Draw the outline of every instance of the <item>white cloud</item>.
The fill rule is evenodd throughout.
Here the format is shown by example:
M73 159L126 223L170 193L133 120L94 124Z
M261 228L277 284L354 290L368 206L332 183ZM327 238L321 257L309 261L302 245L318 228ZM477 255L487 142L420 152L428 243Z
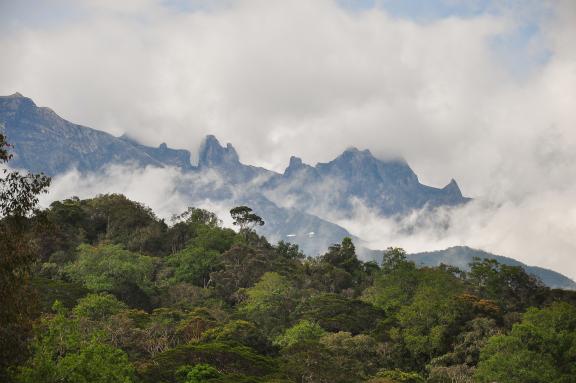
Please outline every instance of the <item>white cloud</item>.
M421 23L392 16L380 8L350 12L329 0L295 1L257 0L219 1L215 7L196 0L190 7L196 11L179 12L180 2L165 7L161 1L90 1L52 0L47 3L68 9L65 17L54 23L31 23L25 18L1 30L0 94L19 91L74 121L119 135L125 131L151 145L166 141L172 146L195 150L205 133L213 133L236 146L245 162L283 169L292 153L311 163L328 160L352 144L382 155L394 151L404 154L423 181L439 186L456 177L466 194L496 201L502 206L489 214L468 208L457 216L472 229L464 234L450 232L447 236L532 263L552 266L574 276L574 244L573 238L576 180L576 59L573 38L576 34L576 4L569 0L548 2L544 11L541 2L512 2L507 10L464 17L453 16ZM519 49L512 38L526 22L536 31ZM494 41L504 39L507 43L494 50ZM133 184L134 193L147 182Z
M367 248L382 249L392 246L405 248L408 252L418 252L444 249L451 246L468 246L517 259L527 264L553 269L576 280L576 243L573 238L576 231L576 207L573 202L576 189L562 192L548 192L543 195L534 195L519 202L509 202L498 205L479 200L458 208L443 208L432 211L422 210L400 219L386 219L375 215L360 203L356 204L354 217L334 221L365 241Z

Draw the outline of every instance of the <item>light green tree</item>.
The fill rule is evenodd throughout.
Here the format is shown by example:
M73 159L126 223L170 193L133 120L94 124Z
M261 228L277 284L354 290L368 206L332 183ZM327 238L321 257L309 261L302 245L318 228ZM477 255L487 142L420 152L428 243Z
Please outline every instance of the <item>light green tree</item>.
M576 307L567 303L555 303L544 309L531 308L525 313L521 322L514 325L509 335L501 335L490 338L487 345L482 349L475 377L478 382L521 383L529 382L540 383L570 383L575 381L576 373Z
M107 344L103 343L103 335L95 331L87 331L82 327L78 318L70 317L68 313L58 301L54 306L56 313L53 317L44 319L32 344L32 356L18 371L16 380L21 383L53 383L57 382L70 383L130 383L134 381L134 369L124 352Z
M167 257L166 264L172 267L173 271L173 276L171 279L173 283L186 282L197 286L208 287L210 280L210 273L217 271L220 267L220 254L214 250L206 250L200 247L194 247L190 246L173 255Z
M117 299L117 298L110 294L104 293L97 294L90 294L80 299L75 307L74 306L73 312L76 316L88 318L92 320L102 320L108 318L108 317L117 313L124 309L127 309L127 305Z
M291 347L299 343L316 342L320 340L326 333L319 324L306 320L302 320L295 325L288 329L281 335L277 337L274 343L284 348Z
M179 368L176 373L177 378L180 383L201 383L211 381L211 379L218 378L223 375L215 368L210 365L206 364L198 364L193 366L187 365Z
M85 287L94 292L112 291L116 290L126 283L134 284L143 290L147 290L151 288L151 279L154 269L156 261L153 257L145 256L126 250L120 245L113 245L105 244L94 246L83 244L78 247L78 259L64 270L71 276L73 280L83 283Z
M290 314L295 305L295 290L293 286L287 278L275 272L266 272L254 286L245 290L247 298L240 308L240 312L263 329L266 333L274 335L279 333L285 328L288 323Z

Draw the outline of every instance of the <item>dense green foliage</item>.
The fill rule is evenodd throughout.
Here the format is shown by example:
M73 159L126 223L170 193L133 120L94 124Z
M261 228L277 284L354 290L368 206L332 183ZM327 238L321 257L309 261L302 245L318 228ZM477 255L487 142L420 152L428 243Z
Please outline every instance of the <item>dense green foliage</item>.
M22 339L29 345L25 360L12 362L11 379L17 382L299 382L329 383L460 382L576 382L576 297L573 292L550 290L518 268L500 265L492 261L475 261L468 273L449 267L419 268L407 260L403 249L389 248L380 264L360 260L349 237L329 248L323 256L306 259L297 246L282 242L274 246L251 230L259 221L244 207L233 212L240 227L239 234L223 226L214 214L194 207L175 217L169 226L146 207L118 195L106 195L86 200L71 199L54 203L40 215L45 219L43 230L29 231L27 235L36 246L30 286L36 289L39 305L34 333L22 332Z
M29 278L32 264L37 258L38 248L35 234L44 229L42 213L31 219L34 213L38 213L36 209L39 194L45 192L51 180L42 174L25 174L7 169L5 164L13 158L9 151L11 146L6 140L4 134L0 133L0 381L7 379L7 369L10 364L20 362L26 354L25 350L27 338L31 329L31 319L36 309L34 293L30 287Z

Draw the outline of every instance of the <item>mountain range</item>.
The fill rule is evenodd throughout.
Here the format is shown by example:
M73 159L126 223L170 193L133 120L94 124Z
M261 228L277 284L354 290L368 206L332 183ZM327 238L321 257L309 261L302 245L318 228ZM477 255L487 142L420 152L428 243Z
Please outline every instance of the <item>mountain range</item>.
M146 146L127 136L116 137L110 134L66 121L49 108L37 106L31 99L16 93L9 96L0 96L0 129L14 147L11 167L57 176L74 169L82 173L97 173L115 164L137 167L175 168L183 174L178 189L191 205L208 200L229 206L244 204L253 208L255 212L263 217L266 223L259 231L272 240L288 240L297 244L309 255L320 254L331 244L339 242L344 236L349 236L362 246L362 239L353 237L345 228L331 222L332 218L350 218L358 204L383 217L399 217L416 210L444 206L455 206L467 203L470 199L463 196L455 180L441 189L422 184L407 162L401 158L379 159L368 150L349 148L330 162L313 165L304 164L301 158L291 157L285 172L279 173L260 167L243 164L235 148L230 144L222 145L214 135L208 135L199 145L198 163L193 164L189 150L169 148L164 142L157 147Z

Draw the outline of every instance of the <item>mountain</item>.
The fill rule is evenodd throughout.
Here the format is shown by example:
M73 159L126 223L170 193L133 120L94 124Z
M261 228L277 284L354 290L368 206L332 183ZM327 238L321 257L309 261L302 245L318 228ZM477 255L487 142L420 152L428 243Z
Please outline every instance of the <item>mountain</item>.
M340 216L347 216L355 210L355 204L359 203L382 216L402 215L423 207L452 206L468 202L470 198L464 198L454 179L446 187L439 189L421 184L416 175L404 159L398 158L383 160L377 158L368 150L360 150L351 147L329 163L320 163L315 166L306 165L298 157L292 157L288 166L282 175L278 175L270 179L264 186L268 197L279 204L283 202L292 207L322 215L322 212L340 212Z
M166 143L162 143L156 148L146 146L139 143L126 135L124 135L119 138L147 154L155 160L166 166L172 166L180 168L184 170L192 170L193 168L190 157L191 157L191 153L187 150L181 149L174 149L168 148Z
M214 135L208 135L201 144L199 152L198 167L198 171L207 170L212 170L216 171L228 181L234 184L245 184L250 183L259 178L266 179L270 177L276 173L260 167L242 164L236 151L232 144L228 143L224 148Z
M576 290L576 282L561 274L551 270L539 267L529 266L512 258L496 255L483 251L464 246L456 246L443 250L410 254L409 253L408 258L420 266L437 266L443 263L444 264L458 267L462 270L469 270L469 264L473 261L475 257L483 259L493 259L502 264L513 266L520 266L528 273L536 276L547 286L553 288L559 288L571 290Z
M0 123L3 127L4 133L14 147L11 166L25 169L35 172L42 172L51 176L65 172L70 169L75 168L82 172L97 171L112 163L130 163L139 166L164 166L160 162L142 150L121 139L104 132L68 122L60 117L49 108L39 107L30 99L17 93L10 96L0 97Z
M367 150L349 149L332 161L311 166L303 163L301 159L293 157L282 175L260 167L243 164L236 150L230 143L222 145L214 135L207 136L199 146L198 165L191 164L191 153L187 150L169 148L164 142L157 147L146 146L125 135L118 137L67 121L48 108L37 106L31 99L17 94L0 97L0 123L9 140L14 146L14 159L11 166L55 176L74 168L83 173L96 173L113 164L127 164L132 166L177 167L185 174L197 177L183 177L177 187L190 204L201 204L207 200L231 207L240 204L248 204L268 222L260 231L274 240L284 239L297 243L309 254L316 254L351 233L329 221L334 217L348 217L354 210L354 204L360 203L384 216L403 214L426 206L455 205L467 202L454 180L442 190L420 184L417 177L406 162L401 159L380 160ZM205 182L212 179L219 182Z
M191 205L201 206L208 201L228 209L234 206L248 205L267 222L258 231L273 241L284 240L296 243L309 255L319 254L346 236L352 237L358 245L359 252L369 258L379 259L381 253L364 248L361 238L355 238L344 228L329 221L334 217L349 217L360 204L385 217L401 216L415 209L460 205L469 201L462 193L454 179L444 188L436 188L421 184L407 162L400 158L379 159L368 150L349 148L333 160L313 166L304 163L301 158L291 157L288 166L282 174L259 167L243 164L236 150L230 143L222 145L214 135L208 135L199 146L198 165L191 164L191 153L187 150L169 148L164 142L157 147L146 146L125 135L118 137L67 121L48 108L37 106L31 99L16 93L10 96L0 96L0 129L14 146L11 166L53 176L75 169L83 173L96 173L113 164L122 164L139 167L176 167L182 172L175 190ZM465 269L474 256L493 258L505 264L518 265L541 278L549 286L576 289L576 284L560 274L546 269L527 266L515 260L464 247L456 247L441 251L409 255L419 265L449 264Z

